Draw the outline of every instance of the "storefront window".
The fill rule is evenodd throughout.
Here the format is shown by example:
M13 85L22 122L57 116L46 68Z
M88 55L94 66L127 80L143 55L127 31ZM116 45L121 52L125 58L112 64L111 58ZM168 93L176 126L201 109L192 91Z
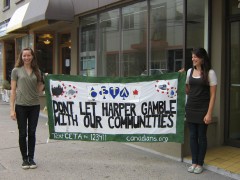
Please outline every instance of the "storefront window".
M80 75L87 76L96 76L97 74L96 69L97 49L96 44L97 36L96 38L97 32L97 16L90 16L92 17L88 17L81 19L82 24L81 25L81 31L80 44L81 48L80 59Z
M150 58L149 65L150 69L149 74L154 70L158 69L162 73L167 72L178 71L182 67L183 61L183 46L184 38L183 34L184 29L183 20L183 0L151 0L150 31Z
M208 2L207 0L203 1L195 0L190 0L192 1L187 1L187 16L186 27L187 31L186 42L187 47L186 56L186 60L185 65L186 69L187 69L192 66L191 54L191 50L194 48L199 47L204 47L207 51L208 49L208 32L209 28L208 15Z
M40 69L43 73L47 73L52 74L53 72L53 35L48 33L43 33L45 34L36 34L36 48L35 52L37 56L38 62L39 67Z
M144 2L136 3L136 4L125 7L122 10L122 54L121 71L121 75L124 76L137 76L141 74L146 68L147 60L147 27L148 23L147 19L147 1L142 1Z
M6 64L5 68L6 76L6 80L10 82L11 80L11 72L14 67L15 63L15 48L14 41L11 41L7 42L4 44L5 48L5 54Z
M99 29L100 29L99 45L100 53L100 57L101 61L98 61L98 75L103 76L118 76L119 74L119 62L120 42L119 19L119 9L117 9L104 13L100 14L100 25Z
M133 4L120 7L116 9L80 19L81 26L80 37L80 74L88 76L129 76L150 75L154 72L162 73L171 72L175 72L185 66L186 70L192 64L191 57L191 50L195 47L203 47L208 49L208 31L209 27L208 23L208 0L202 1L194 0L190 1L178 0L145 0ZM187 11L186 17L184 14L185 7ZM185 44L187 48L185 49Z

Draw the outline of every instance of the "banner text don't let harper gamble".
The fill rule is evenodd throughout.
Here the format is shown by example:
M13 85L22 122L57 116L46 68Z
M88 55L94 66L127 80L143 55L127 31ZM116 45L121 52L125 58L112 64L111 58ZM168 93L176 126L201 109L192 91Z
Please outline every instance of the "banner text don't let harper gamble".
M185 97L184 89L185 85L185 77L177 73L170 73L162 76L130 78L107 78L108 83L103 82L105 78L72 76L66 75L48 75L45 80L46 82L46 92L49 121L49 125L50 139L94 141L108 141L131 142L183 142L183 136L184 109ZM129 82L124 82L126 80Z

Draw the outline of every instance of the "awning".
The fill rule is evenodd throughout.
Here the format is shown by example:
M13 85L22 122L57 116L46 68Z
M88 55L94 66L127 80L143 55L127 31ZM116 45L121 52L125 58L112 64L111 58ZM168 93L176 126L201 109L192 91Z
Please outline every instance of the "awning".
M7 33L19 33L26 31L29 25L42 21L47 21L51 22L60 21L74 21L74 9L72 0L31 0L30 2L22 6L16 10L11 18L9 23L7 27Z
M23 26L25 26L44 20L66 21L73 21L74 19L74 9L73 5L72 0L31 0L30 3L29 7L27 11L23 20Z
M6 33L7 33L11 32L15 30L23 27L23 24L22 23L25 15L29 6L29 3L26 3L26 4L18 8L14 13L9 22L7 26Z

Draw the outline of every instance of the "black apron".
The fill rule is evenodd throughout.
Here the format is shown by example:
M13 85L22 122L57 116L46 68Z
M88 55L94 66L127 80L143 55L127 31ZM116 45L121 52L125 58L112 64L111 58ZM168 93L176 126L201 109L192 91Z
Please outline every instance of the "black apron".
M203 120L208 110L210 98L210 86L204 82L203 78L194 78L192 77L193 71L193 67L192 69L189 78L189 84L190 88L186 105L185 109L186 111L186 121L189 122L203 124L204 122Z

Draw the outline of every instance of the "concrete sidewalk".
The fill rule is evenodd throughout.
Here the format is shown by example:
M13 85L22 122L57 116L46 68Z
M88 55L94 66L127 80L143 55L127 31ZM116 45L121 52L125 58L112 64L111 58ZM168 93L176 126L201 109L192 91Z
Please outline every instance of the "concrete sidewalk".
M189 173L187 171L188 164L182 162L178 162L149 151L131 146L131 144L112 142L94 142L72 141L62 141L50 140L47 144L48 134L47 118L43 116L40 116L37 131L37 139L35 157L38 167L37 169L22 170L21 165L22 161L18 145L18 133L16 121L11 120L9 116L9 104L4 103L0 103L0 180L21 180L25 179L46 180L64 179L73 180L104 180L108 179L115 180L156 180L160 179L167 180L184 179L188 180L197 179L225 180L231 178L206 170L202 174L198 175Z

